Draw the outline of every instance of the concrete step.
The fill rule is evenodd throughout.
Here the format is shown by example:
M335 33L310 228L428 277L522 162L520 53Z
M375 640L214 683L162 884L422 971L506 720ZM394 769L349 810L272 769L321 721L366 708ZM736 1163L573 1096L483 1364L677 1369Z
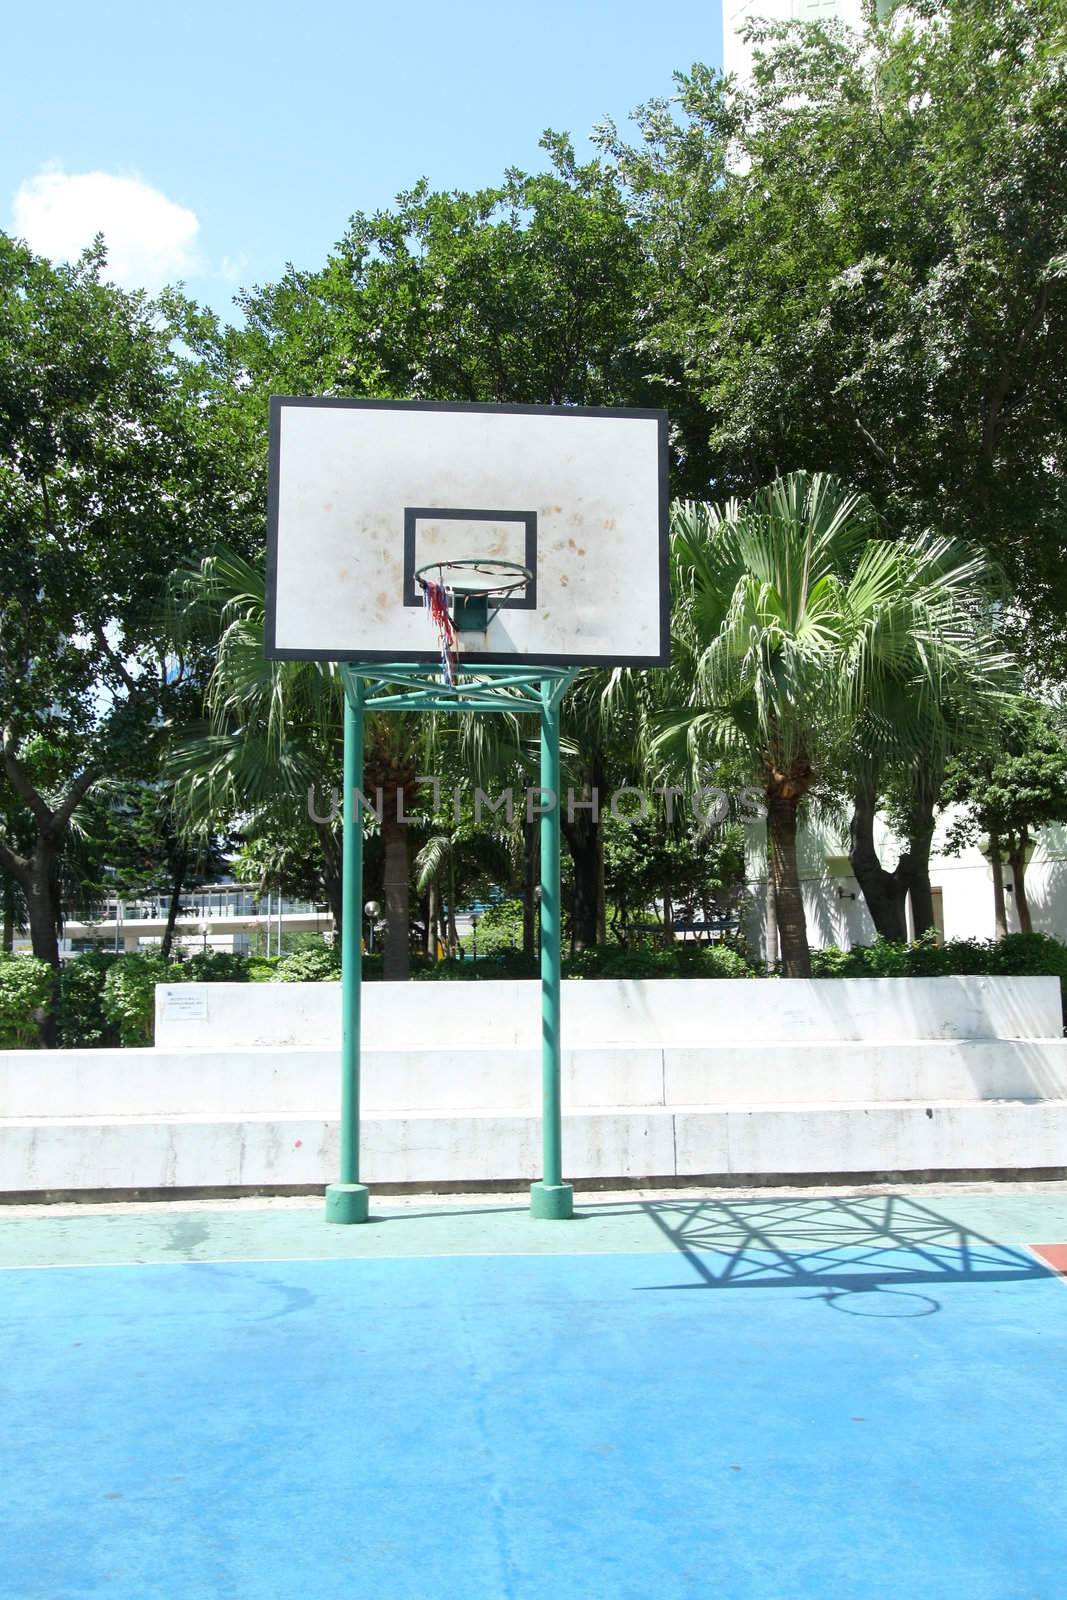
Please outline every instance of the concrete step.
M941 1099L922 1105L904 1100L859 1105L836 1102L718 1107L609 1106L564 1117L565 1169L573 1179L812 1178L822 1175L994 1171L1010 1174L1067 1170L1067 1098L970 1102ZM18 1194L282 1188L323 1185L337 1176L338 1134L336 1119L322 1114L203 1116L188 1113L162 1118L150 1115L8 1118L0 1121L0 1190ZM481 1111L367 1115L363 1125L363 1172L367 1183L423 1185L528 1181L540 1172L541 1125L538 1116Z
M594 1045L564 1050L563 1103L573 1111L629 1107L774 1105L1067 1098L1067 1039L1039 1039L902 1041L891 1043L712 1044L699 1047ZM0 1117L146 1115L154 1117L327 1114L337 1105L340 1075L337 1050L267 1047L224 1050L133 1050L0 1052ZM367 1114L479 1113L536 1115L539 1105L541 1066L539 1050L482 1049L367 1050L362 1063L362 1103Z

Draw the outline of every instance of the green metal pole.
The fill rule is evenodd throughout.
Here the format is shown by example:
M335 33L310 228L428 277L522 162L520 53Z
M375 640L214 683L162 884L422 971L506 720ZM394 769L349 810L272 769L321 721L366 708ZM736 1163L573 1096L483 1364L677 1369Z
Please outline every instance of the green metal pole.
M541 681L541 766L542 812L540 826L541 884L541 953L543 1140L543 1179L531 1186L531 1216L541 1219L570 1219L573 1215L573 1189L562 1178L560 975L561 951L560 888L560 718L556 687L554 680Z
M369 1191L359 1180L360 1110L361 903L362 899L362 820L356 797L363 777L363 716L364 684L358 678L346 683L344 718L342 896L342 1003L340 1181L326 1188L326 1221L346 1225L368 1221Z

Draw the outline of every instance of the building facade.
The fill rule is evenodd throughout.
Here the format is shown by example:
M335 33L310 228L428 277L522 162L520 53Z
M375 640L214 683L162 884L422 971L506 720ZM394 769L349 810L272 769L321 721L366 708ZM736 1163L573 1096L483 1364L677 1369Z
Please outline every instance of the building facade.
M756 19L776 24L792 21L811 23L839 22L853 28L861 28L863 20L862 0L723 0L723 71L743 79L751 75L753 60L752 46L742 37L747 25Z

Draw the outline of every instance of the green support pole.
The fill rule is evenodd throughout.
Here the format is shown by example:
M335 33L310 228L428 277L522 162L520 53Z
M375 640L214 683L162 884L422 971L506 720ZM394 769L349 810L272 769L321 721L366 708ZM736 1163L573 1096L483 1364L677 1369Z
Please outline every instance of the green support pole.
M562 1177L560 982L561 958L560 878L560 738L559 687L552 679L541 682L541 771L542 807L551 796L551 808L542 811L540 826L541 882L541 945L543 1145L543 1179L531 1186L531 1214L534 1218L559 1220L573 1217L573 1189Z
M355 678L345 685L343 785L342 924L342 1001L340 1181L326 1188L326 1221L343 1225L368 1221L369 1191L359 1180L360 1130L360 1014L361 986L362 823L356 795L363 783L363 721L364 683Z

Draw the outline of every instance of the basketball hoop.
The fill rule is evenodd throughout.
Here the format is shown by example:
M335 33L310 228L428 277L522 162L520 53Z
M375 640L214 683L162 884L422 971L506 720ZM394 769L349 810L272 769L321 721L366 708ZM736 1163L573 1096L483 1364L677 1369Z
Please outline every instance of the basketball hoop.
M534 577L530 569L518 563L486 557L443 560L427 564L417 569L413 577L423 592L424 605L436 629L441 650L443 676L450 687L454 682L461 635L465 633L484 634L508 598L524 592Z

